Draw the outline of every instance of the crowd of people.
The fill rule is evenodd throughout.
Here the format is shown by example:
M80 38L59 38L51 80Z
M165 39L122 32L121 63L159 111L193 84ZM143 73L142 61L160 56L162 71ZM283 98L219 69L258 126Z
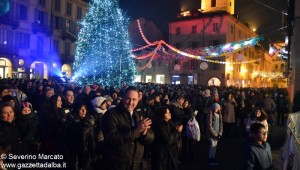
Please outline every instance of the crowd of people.
M0 154L33 154L42 153L50 155L59 154L63 155L63 160L67 165L67 169L122 169L127 170L152 169L156 170L177 169L182 162L196 160L193 148L198 141L186 135L186 127L189 120L196 119L200 126L202 140L209 139L210 147L207 155L209 166L217 166L218 162L215 158L219 138L231 138L237 135L242 135L248 138L245 144L245 168L252 169L272 169L272 160L270 147L266 140L271 126L284 126L286 115L289 111L288 93L287 89L269 88L256 89L252 88L218 87L196 85L146 84L141 83L134 86L110 87L95 83L90 85L86 84L81 87L75 83L60 84L52 80L1 79L0 88ZM0 159L0 164L11 161ZM268 160L263 162L256 160Z

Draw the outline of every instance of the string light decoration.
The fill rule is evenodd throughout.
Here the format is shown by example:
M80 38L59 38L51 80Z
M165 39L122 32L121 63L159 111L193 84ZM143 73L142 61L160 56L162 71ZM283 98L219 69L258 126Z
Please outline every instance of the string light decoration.
M145 59L151 57L149 61L142 67L138 67L136 68L140 71L143 70L147 68L149 68L149 65L150 67L152 61L157 53L158 50L162 48L162 44L161 46L162 41L160 41L155 49L151 52L147 54L141 56L137 56L133 54L132 57L139 60Z
M257 71L253 73L254 78L255 77L266 78L270 79L279 78L284 78L284 76L282 72L267 72L261 71Z
M247 64L256 62L261 60L262 59L257 59L249 61L243 61L229 62L221 61L210 59L211 58L226 56L229 54L237 52L244 49L249 48L257 44L258 42L263 40L263 37L261 36L256 37L236 42L224 44L223 45L207 47L203 49L199 49L191 51L182 51L171 45L162 40L153 42L150 42L145 36L141 26L139 20L137 20L137 24L139 29L139 31L143 39L147 44L148 45L135 49L131 51L134 52L141 50L157 45L157 47L151 52L147 55L139 56L139 57L134 55L133 57L139 60L147 58L156 55L157 51L158 51L157 48L163 48L162 44L163 45L164 45L176 53L174 55L178 54L187 57L200 60L202 61L221 64ZM168 55L172 55L172 54L163 50L164 54ZM146 68L145 66L142 68Z
M257 44L258 42L263 40L264 39L263 36L259 36L257 37L251 38L241 41L231 43L223 44L225 45L213 46L207 47L202 50L193 50L194 53L200 53L198 54L202 57L208 58L215 57L225 56L231 53L233 53L242 50L246 48L249 48ZM152 43L146 38L143 31L139 20L137 20L137 23L139 31L144 41L149 45L146 46L152 46L158 44L158 42L157 41ZM184 52L179 50L163 41L164 44L166 45L174 51L179 51L176 53L181 53L186 55L187 52Z
M119 7L117 0L92 0L90 3L88 12L84 18L80 23L81 27L76 44L77 46L75 52L75 61L73 67L75 72L73 78L80 84L100 83L104 85L119 86L124 83L130 85L134 83L134 76L136 73L135 66L131 51L132 47L129 39L128 30L129 21Z
M132 55L133 58L140 60L145 59L151 57L151 60L153 60L153 55L154 57L157 53L159 49L163 49L162 51L166 54L164 55L169 55L169 56L178 54L187 57L207 62L221 64L234 64L232 65L239 64L247 64L256 62L261 60L261 58L253 60L247 61L236 61L232 62L215 60L209 58L216 57L225 56L231 53L237 52L237 51L254 46L257 42L261 40L261 38L260 37L256 37L249 40L241 41L240 42L228 43L224 45L215 47L219 49L229 50L220 54L217 53L214 55L203 57L203 56L187 53L189 52L182 51L171 45L162 40L158 42L152 43L143 47L136 49L131 50L134 52L141 50L139 49L145 49L155 44L157 46L153 51L148 53L148 54L140 56ZM165 51L163 45L164 45L173 51L176 54L172 54ZM138 67L139 71L143 68L147 68L144 66L141 68ZM214 49L211 46L210 49ZM205 53L209 53L211 52L207 52ZM207 48L206 51L208 51Z
M144 34L144 33L141 26L139 19L138 18L137 23L138 27L141 35L144 41L149 45L155 45L155 41L154 43L152 43L148 40Z

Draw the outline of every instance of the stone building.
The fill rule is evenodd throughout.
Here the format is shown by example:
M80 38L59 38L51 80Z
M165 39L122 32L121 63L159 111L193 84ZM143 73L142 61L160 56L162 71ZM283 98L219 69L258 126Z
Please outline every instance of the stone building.
M86 12L88 5L87 1L81 0L10 0L10 8L8 13L0 16L0 76L3 78L31 78L46 79L50 76L63 76L60 74L64 74L67 76L71 76L72 72L71 64L74 60L75 43L79 29L77 22L83 17Z

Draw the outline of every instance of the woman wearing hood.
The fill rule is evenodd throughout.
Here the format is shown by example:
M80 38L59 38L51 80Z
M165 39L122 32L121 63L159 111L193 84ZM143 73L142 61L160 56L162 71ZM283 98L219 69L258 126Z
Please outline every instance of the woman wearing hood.
M95 97L95 98L91 100L92 105L94 110L94 112L98 114L97 116L101 115L105 115L104 114L107 110L107 102L106 104L107 98L100 96L99 97Z
M103 116L107 110L107 102L106 104L107 98L100 96L99 97L95 97L91 102L93 106L94 111L93 115L95 120L95 129L96 147L97 154L98 158L101 158L102 156L103 147L104 143L104 137L102 131L102 122Z
M31 103L27 102L22 102L21 108L19 114L17 114L15 124L19 131L21 135L21 142L28 144L29 144L33 147L29 150L33 153L30 154L35 154L38 150L40 148L39 129L39 119L38 114L34 111Z

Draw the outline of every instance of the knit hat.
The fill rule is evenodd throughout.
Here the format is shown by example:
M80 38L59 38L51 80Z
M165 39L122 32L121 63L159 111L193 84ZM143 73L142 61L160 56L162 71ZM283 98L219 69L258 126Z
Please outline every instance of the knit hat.
M102 105L107 99L104 97L103 97L99 96L101 97L96 97L92 100L91 101L91 102L93 106L94 107L98 107Z
M219 109L220 109L220 105L218 103L214 103L212 107L212 108Z
M33 108L31 103L29 102L22 102L21 107L20 111L21 110L22 112L23 108L28 107L32 110L30 111L33 111Z

